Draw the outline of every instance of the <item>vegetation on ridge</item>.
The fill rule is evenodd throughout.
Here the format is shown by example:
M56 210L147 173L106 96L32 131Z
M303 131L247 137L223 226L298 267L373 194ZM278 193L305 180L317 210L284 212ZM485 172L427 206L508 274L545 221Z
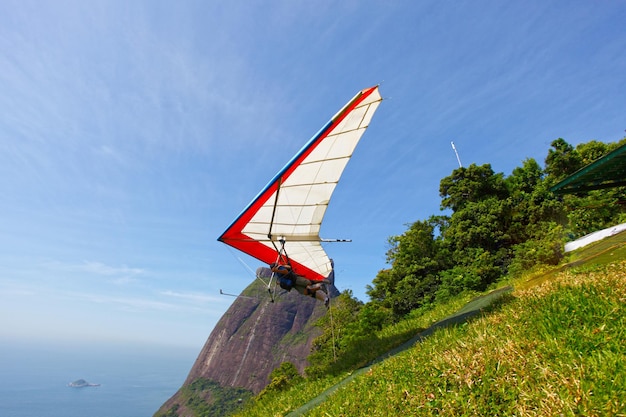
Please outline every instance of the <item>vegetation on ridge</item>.
M312 410L308 416L345 416L436 415L440 416L489 415L547 416L576 415L617 416L626 412L626 275L626 261L590 271L583 270L562 272L553 280L515 294L489 314L462 326L449 327L439 331L412 349L382 363L331 396L322 407Z
M181 388L181 398L187 410L192 411L194 416L226 416L240 409L245 401L249 400L253 394L251 391L240 388L222 387L218 382L203 378L198 378L192 383ZM179 406L176 405L162 413L156 413L155 417L178 417Z
M380 271L368 288L369 302L363 303L347 291L333 301L331 313L319 321L324 333L317 339L304 378L291 372L288 364L272 376L269 387L239 414L247 416L283 416L368 363L459 308L474 296L506 282L527 282L529 271L556 271L564 256L563 242L626 220L626 213L622 204L624 188L557 197L548 188L588 163L626 142L609 144L593 141L573 147L560 138L552 142L543 170L534 159L527 159L507 177L494 172L489 164L456 169L440 182L441 208L446 213L410 224L404 234L390 237L387 258L390 268ZM621 263L596 271L559 272L543 282L535 279L537 285L514 293L485 317L438 332L413 349L373 367L366 375L361 375L309 415L342 416L367 414L374 415L625 415L626 382L623 377L626 364L623 324L625 294L610 287L626 288L626 264Z
M532 269L557 265L564 257L563 247L565 238L582 236L596 230L626 221L626 211L623 204L624 187L578 195L554 196L549 188L584 165L626 143L626 138L617 144L605 144L595 141L573 147L561 139L553 141L542 169L536 161L528 159L508 177L494 173L489 164L455 169L451 175L440 181L441 209L452 211L449 215L431 216L428 220L413 222L402 235L390 237L387 258L390 268L380 271L367 291L372 301L365 304L353 298L351 292L344 292L334 305L331 327L330 317L323 318L320 323L325 332L317 340L309 360L311 366L307 371L307 376L317 376L349 370L363 365L420 329L406 325L437 305L444 305L462 295L469 297ZM407 332L396 331L393 326L403 326ZM390 330L393 336L386 335L384 329Z
M288 389L258 398L238 416L284 416L322 393L327 388L353 373L359 375L329 396L322 395L322 404L306 412L307 416L346 416L359 415L384 416L407 415L487 415L550 416L573 415L626 416L626 234L623 233L579 252L578 256L588 262L576 267L550 269L513 280L515 285L521 288L488 308L481 317L457 326L440 329L411 348L372 367L340 375L306 379ZM439 305L424 322L433 321L445 314Z

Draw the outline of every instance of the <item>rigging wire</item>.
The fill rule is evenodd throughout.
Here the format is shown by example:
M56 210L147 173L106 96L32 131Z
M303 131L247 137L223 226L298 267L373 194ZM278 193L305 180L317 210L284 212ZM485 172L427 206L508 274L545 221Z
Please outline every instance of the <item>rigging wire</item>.
M238 256L230 246L227 247L229 251L235 259L237 259L242 266L253 276L260 281L261 281L266 288L270 296L270 300L273 304L277 298L277 289L275 285L272 292L272 284L276 275L273 271L268 281L266 281L260 276L247 264ZM254 298L250 297L225 293L220 288L220 293L221 295L237 297L238 298L242 297L245 298Z
M240 258L242 257L237 256L234 251L230 246L226 245L226 246L233 257L239 261L241 265L242 265L249 271L251 275L262 282L269 290L271 283L272 279L271 277L269 282L267 282L257 275L255 271Z

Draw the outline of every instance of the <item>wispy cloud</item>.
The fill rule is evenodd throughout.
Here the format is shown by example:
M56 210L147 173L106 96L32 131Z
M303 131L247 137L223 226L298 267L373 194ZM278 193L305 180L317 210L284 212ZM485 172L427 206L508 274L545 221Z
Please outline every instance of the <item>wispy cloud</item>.
M146 272L142 269L129 267L124 265L122 266L112 266L96 261L85 261L78 263L71 263L59 261L50 261L46 262L47 266L55 269L87 272L99 275L104 275L108 276L122 274L137 275Z
M57 261L49 261L45 263L46 267L53 270L74 272L91 275L109 278L109 282L121 285L136 281L140 276L145 275L147 271L141 268L131 267L125 265L117 266L112 266L96 261L85 261L78 263L72 263Z
M114 305L121 309L134 312L143 311L177 311L187 308L180 304L165 302L150 298L144 297L121 297L113 295L106 295L94 293L89 293L69 292L64 295L71 298L78 299L92 303Z
M223 304L217 305L218 298L202 294L186 293L179 293L166 291L150 296L149 294L145 296L128 296L110 295L87 292L67 292L60 294L61 296L89 303L108 306L108 308L112 308L127 312L138 313L189 313L207 315L213 316L220 315L223 309Z
M214 303L222 300L218 297L203 293L191 292L179 292L167 290L160 292L161 295L178 299L187 300L196 303Z

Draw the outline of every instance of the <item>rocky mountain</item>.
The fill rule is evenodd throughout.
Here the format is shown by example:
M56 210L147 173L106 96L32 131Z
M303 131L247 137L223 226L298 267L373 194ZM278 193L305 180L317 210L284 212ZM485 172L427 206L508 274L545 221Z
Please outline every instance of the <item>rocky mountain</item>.
M309 354L313 340L320 334L320 330L312 325L327 311L323 304L310 297L302 296L294 290L287 292L280 290L279 295L273 303L265 287L260 281L255 281L237 298L215 326L192 368L181 389L166 402L155 415L160 416L193 416L198 414L193 403L207 403L198 405L204 407L220 399L215 395L215 390L202 392L204 386L217 386L221 389L244 389L256 395L270 382L268 378L271 372L283 362L292 362L301 373L308 364L306 358ZM338 295L336 288L331 286L331 295Z

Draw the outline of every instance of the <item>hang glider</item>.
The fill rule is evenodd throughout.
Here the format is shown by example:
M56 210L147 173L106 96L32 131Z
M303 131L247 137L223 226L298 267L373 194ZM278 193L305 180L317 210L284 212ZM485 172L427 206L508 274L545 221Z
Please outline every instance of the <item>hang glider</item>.
M235 248L269 265L286 256L295 273L313 281L320 281L326 278L332 269L331 262L321 244L322 240L319 235L321 224L332 194L354 150L382 100L377 85L361 91L340 110L276 175L217 240Z

